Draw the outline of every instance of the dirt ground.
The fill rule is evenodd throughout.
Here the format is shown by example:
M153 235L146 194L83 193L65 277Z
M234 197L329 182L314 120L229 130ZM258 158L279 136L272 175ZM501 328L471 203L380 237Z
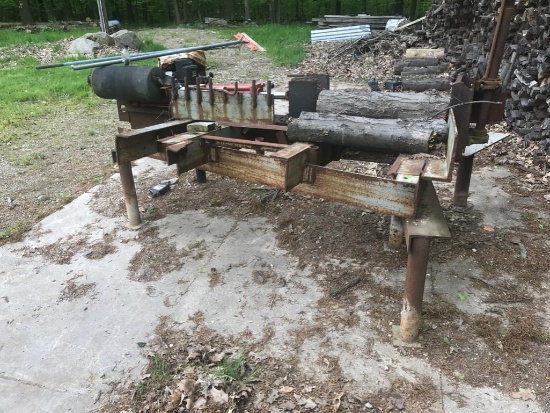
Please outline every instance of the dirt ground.
M192 173L182 175L172 191L159 198L147 197L148 189L157 182L148 179L136 180L143 216L152 223L183 210L204 210L211 217L228 216L242 221L259 215L275 225L279 246L289 252L322 288L318 314L309 327L293 331L286 354L269 353L274 333L267 327L259 340L244 332L239 336L224 336L208 328L201 313L194 314L191 329L183 329L169 319L162 319L151 342L143 343L151 363L139 382L113 383L113 391L100 410L104 412L157 411L186 411L185 406L203 411L256 411L445 412L442 379L480 389L497 389L517 400L536 402L545 411L550 412L550 311L548 307L550 272L550 175L545 166L532 157L535 145L526 145L514 135L476 158L475 171L483 170L482 179L491 179L496 191L519 207L507 222L488 222L476 208L459 209L452 206L452 184L438 184L438 193L453 237L451 241L432 242L427 290L431 298L425 303L421 348L399 348L401 358L429 365L439 372L439 381L431 377L408 377L406 372L385 387L368 393L342 372L344 363L333 352L327 351L308 370L301 368L300 351L308 340L319 339L321 348L330 348L344 332L361 326L362 299L369 300L369 325L381 343L391 343L392 326L399 323L403 278L395 283L393 275L406 261L406 251L389 252L383 247L388 235L389 217L291 193L284 194L227 178L210 175L207 184L197 184ZM50 119L35 119L23 130L10 131L17 136L9 146L1 147L0 230L32 224L94 186L103 182L101 201L92 206L106 216L125 216L120 187L104 180L113 173L109 154L116 126L126 126L118 121L114 102L103 101L92 112L84 108L58 108ZM217 81L273 80L283 91L289 71L273 67L265 56L252 53L245 49L225 49L206 54L214 62ZM207 31L171 29L143 32L168 48L192 43L204 44L220 40ZM146 263L152 268L170 256L171 246L158 240L153 227L140 233L144 240L155 246L155 254L133 257L132 278L141 282L139 269ZM456 297L446 297L432 287L431 279L446 276L456 283ZM253 274L252 283L286 283L266 266ZM62 299L70 300L95 288L92 284L79 284L76 279L68 285ZM63 262L66 246L41 251L55 262ZM487 216L503 207L489 203L491 194L477 194L474 203L487 202ZM89 252L98 256L115 252L108 239ZM212 267L208 278L212 288L224 282L222 273ZM474 301L463 286L472 283L483 299ZM465 272L454 265L467 262L483 272ZM376 357L376 342L368 342L363 351ZM472 402L457 393L454 400L459 407ZM377 360L391 371L393 360ZM166 271L177 269L180 261L174 259ZM148 272L149 279L161 278L163 273ZM232 366L237 370L234 378L225 377ZM189 254L201 254L201 245L196 245ZM71 244L72 255L79 245ZM207 400L216 400L218 404L207 404Z

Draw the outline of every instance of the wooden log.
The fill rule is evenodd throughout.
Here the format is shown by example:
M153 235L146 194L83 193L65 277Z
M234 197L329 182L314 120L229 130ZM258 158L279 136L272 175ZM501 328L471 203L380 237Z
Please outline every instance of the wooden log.
M315 112L302 112L300 118L293 119L288 125L287 136L292 141L326 143L364 149L395 153L427 153L431 142L438 134L445 135L447 131L447 123L442 119L423 120L387 119L374 119L361 117L319 113Z
M409 59L412 58L433 58L442 59L446 56L443 48L435 49L425 49L411 48L406 50L405 54L405 58Z
M439 59L429 57L431 58L425 58L403 59L399 60L395 63L394 68L394 74L400 75L404 67L416 67L437 66L439 63Z
M448 96L440 96L432 94L426 94L420 93L416 94L399 92L366 92L331 90L322 90L319 95L316 108L317 112L330 113L335 113L347 115L381 119L384 118L425 118L433 116L439 112L443 111L449 104L450 100Z
M436 66L424 67L405 67L402 69L401 76L412 76L425 75L442 74L445 69L441 64Z
M423 92L429 90L445 91L450 90L451 86L450 81L448 77L438 77L434 78L428 77L415 76L413 77L402 78L402 90L407 91Z

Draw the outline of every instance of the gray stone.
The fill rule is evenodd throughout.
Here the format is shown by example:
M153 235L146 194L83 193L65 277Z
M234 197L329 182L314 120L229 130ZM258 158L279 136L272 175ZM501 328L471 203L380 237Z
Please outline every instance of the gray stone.
M73 54L82 55L93 55L95 50L99 48L100 45L97 42L87 39L81 37L71 42L68 49L69 53Z
M141 43L138 37L134 32L123 29L111 35L115 42L115 45L122 48L126 46L130 49L138 49Z
M104 32L97 32L93 33L88 33L82 36L82 38L88 39L93 41L101 45L111 46L115 45L115 41L111 36Z

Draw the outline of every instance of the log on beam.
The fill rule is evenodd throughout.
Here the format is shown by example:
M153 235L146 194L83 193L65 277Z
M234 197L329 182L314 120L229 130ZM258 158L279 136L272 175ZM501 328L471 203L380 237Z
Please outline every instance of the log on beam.
M324 113L337 113L346 115L380 119L391 119L400 118L404 119L413 118L417 119L430 117L444 110L449 106L449 97L430 94L424 94L420 93L416 94L396 92L357 92L334 90L324 90L320 92L317 102L317 111Z
M394 74L400 75L404 67L418 67L437 66L439 63L439 59L435 58L415 58L411 59L402 59L396 62L394 66Z
M451 86L450 81L448 77L436 77L434 78L430 77L417 76L402 78L402 90L407 91L423 92L429 90L446 91L450 90Z
M424 67L404 67L402 70L401 75L404 76L430 75L443 73L445 69L441 64L436 66Z
M438 134L447 135L447 123L442 119L421 120L389 119L375 119L351 116L306 112L302 112L300 118L294 119L289 123L287 133L289 140L296 141L327 143L357 148L396 153L428 153L431 140Z

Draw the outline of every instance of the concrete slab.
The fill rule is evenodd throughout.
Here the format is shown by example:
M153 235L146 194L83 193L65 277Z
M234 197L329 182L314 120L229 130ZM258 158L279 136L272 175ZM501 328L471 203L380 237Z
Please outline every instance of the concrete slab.
M0 412L85 412L97 409L101 394L109 391L112 383L139 377L147 361L138 343L148 341L161 317L169 316L183 325L190 324L189 317L201 311L207 326L221 334L238 334L248 330L258 338L266 326L272 326L275 335L270 350L273 354L283 354L288 350L289 334L293 329L314 325L323 291L320 282L315 282L308 269L299 269L297 260L277 245L274 228L266 219L255 217L239 221L227 216L211 217L200 211L184 211L150 223L147 228L155 228L158 238L172 249L182 264L179 269L162 273L160 277L148 280L146 264L141 269L142 281L131 279L131 264L134 257L149 245L143 232L123 228L124 217L104 216L97 212L97 198L105 196L100 185L45 219L21 242L0 246L0 297L7 297L0 302ZM358 297L357 303L348 310L358 315L360 321L344 333L329 326L324 337L310 337L303 342L300 356L302 369L322 378L318 360L322 354L338 356L345 379L354 381L357 391L373 391L387 386L394 377L413 378L417 375L430 376L443 390L443 399L448 411L465 412L481 411L542 412L542 408L535 403L513 399L496 389L476 388L452 382L423 360L405 356L392 346L390 338L380 337L372 327L367 297ZM106 235L111 238L112 252L97 260L90 260L85 249L77 252L66 263L53 262L44 252L47 246L63 245L67 248L77 241L89 244L102 240ZM138 161L137 173L152 175L165 172L162 164L151 160ZM437 283L438 294L456 295L456 284ZM70 296L65 288L71 285L81 293ZM217 281L212 283L211 274L217 272Z

